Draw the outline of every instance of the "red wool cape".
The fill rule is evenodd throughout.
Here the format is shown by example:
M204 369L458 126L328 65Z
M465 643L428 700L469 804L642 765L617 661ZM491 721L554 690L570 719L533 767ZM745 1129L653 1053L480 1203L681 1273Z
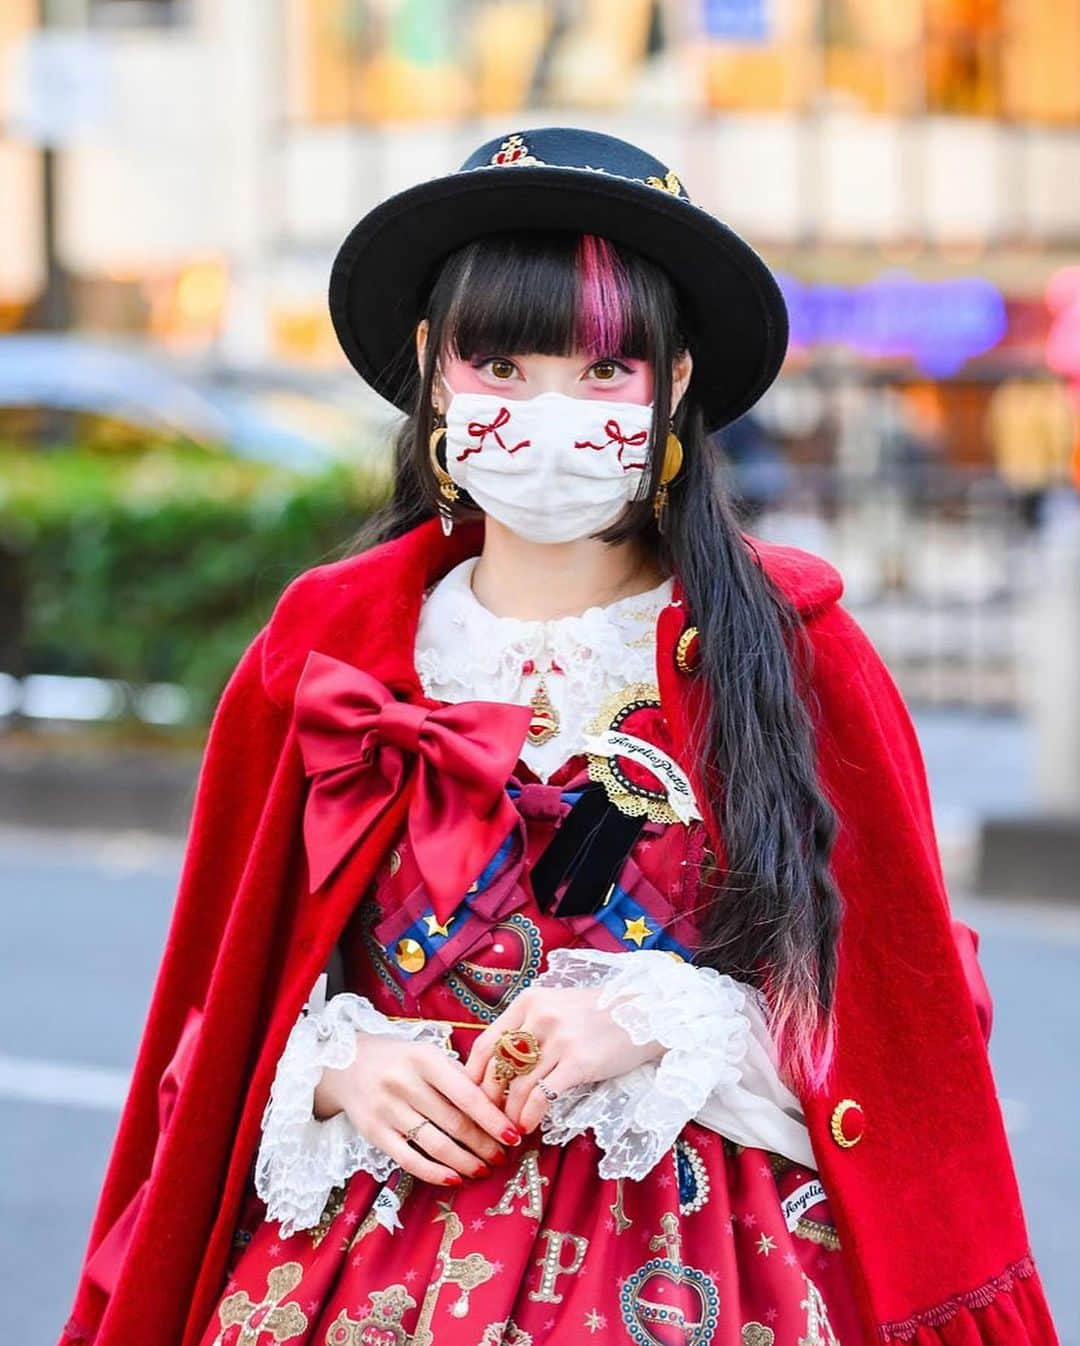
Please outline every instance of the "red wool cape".
M426 704L412 653L423 589L483 544L483 520L456 527L449 539L433 519L356 557L312 569L291 583L239 662L216 711L203 761L177 897L133 1072L60 1346L91 1342L99 1346L192 1346L217 1303L240 1202L260 1139L261 1116L284 1042L345 923L405 818L415 771L324 886L310 893L301 827L307 787L291 714L293 692L309 651L318 650L364 669L411 703ZM816 1158L852 1272L867 1343L914 1342L918 1346L1058 1346L1035 1262L986 1047L992 1007L976 959L977 935L949 913L921 750L900 693L866 636L840 603L840 572L815 554L742 535L769 580L795 602L811 639L820 778L841 817L832 870L845 904L839 951L836 1061L826 1088L802 1097ZM675 662L678 639L693 620L677 575L672 602L658 615L656 664L661 701L700 801L704 792L685 744L704 692L704 682ZM861 1110L861 1139L845 1146L835 1135L835 1108L848 1098ZM725 853L707 802L703 809L718 859ZM855 1113L849 1108L840 1132L847 1140Z

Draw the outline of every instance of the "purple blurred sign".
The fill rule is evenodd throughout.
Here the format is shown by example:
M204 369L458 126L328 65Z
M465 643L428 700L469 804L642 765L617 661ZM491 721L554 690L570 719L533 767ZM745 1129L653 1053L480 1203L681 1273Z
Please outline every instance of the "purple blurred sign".
M770 36L770 26L768 14L768 0L703 0L703 20L705 36L718 41L752 43L764 42Z
M957 371L967 360L992 348L1003 338L1007 325L1005 301L1000 289L980 277L962 277L936 282L922 281L900 271L885 273L864 285L853 287L825 284L805 284L784 273L778 277L790 315L792 345L806 347L824 344L844 344L860 354L879 357L909 357L926 374L946 376Z

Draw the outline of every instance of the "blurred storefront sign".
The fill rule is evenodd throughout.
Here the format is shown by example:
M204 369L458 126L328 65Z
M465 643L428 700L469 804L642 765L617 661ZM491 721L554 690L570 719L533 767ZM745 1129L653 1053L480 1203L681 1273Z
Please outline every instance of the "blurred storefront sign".
M63 147L98 133L109 125L112 118L109 66L110 44L99 35L70 29L44 29L29 33L14 46L11 57L13 66L8 115L11 132L40 145Z
M815 110L832 104L875 116L917 118L929 113L953 119L1008 118L1064 125L1080 116L1080 7L1072 0L1001 1L937 0L922 5L883 0L617 0L287 0L289 118L309 123L379 123L552 108L639 107L653 100L655 84L647 67L680 61L692 49L696 74L686 71L679 87L687 106L737 110Z
M1005 379L993 392L988 401L985 427L994 465L1000 477L1018 492L1041 491L1068 480L1074 450L1077 443L1078 417L1066 388L1055 379Z

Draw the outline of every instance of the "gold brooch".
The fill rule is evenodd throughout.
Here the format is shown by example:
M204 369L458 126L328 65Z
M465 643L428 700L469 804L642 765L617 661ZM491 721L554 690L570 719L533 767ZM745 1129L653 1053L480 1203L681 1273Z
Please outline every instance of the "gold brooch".
M700 817L687 776L672 755L651 740L657 715L663 716L661 699L656 684L640 682L620 687L606 699L593 719L585 727L585 745L590 780L602 785L611 803L628 817L646 816L655 823L687 822L689 818ZM640 725L647 737L641 738L633 732Z

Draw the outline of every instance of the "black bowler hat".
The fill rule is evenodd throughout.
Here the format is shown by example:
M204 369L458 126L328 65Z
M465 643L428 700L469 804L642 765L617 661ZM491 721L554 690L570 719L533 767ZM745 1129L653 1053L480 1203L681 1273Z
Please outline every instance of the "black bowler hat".
M776 378L789 339L787 313L779 286L760 256L727 226L692 200L674 171L638 146L614 136L575 127L545 127L497 137L474 149L457 171L421 182L382 201L354 226L339 249L330 272L329 303L334 329L350 362L375 390L405 411L411 410L416 390L414 333L441 258L482 234L509 230L554 229L594 233L629 246L660 264L674 280L687 316L694 366L691 377L710 431L729 423L751 407Z

